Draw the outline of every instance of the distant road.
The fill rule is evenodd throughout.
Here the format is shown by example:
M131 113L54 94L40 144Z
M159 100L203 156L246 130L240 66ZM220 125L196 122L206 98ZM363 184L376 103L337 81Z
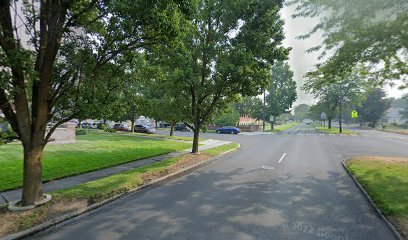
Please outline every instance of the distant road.
M157 188L132 194L104 207L68 225L36 236L39 239L187 239L273 239L314 240L318 239L333 240L391 240L396 238L387 226L378 216L359 191L341 166L341 160L358 155L408 156L408 137L391 133L361 132L362 136L338 136L317 134L310 125L302 125L287 131L282 135L229 135L205 134L205 137L240 142L242 149L210 164L193 173Z

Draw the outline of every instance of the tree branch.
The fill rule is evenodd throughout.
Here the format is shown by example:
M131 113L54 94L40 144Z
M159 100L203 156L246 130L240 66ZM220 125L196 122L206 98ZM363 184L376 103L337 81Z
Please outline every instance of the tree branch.
M74 118L77 114L76 112L67 117L60 120L53 126L49 129L49 131L46 136L44 140L44 144L48 143L49 139L57 127L61 125L61 124L66 122Z

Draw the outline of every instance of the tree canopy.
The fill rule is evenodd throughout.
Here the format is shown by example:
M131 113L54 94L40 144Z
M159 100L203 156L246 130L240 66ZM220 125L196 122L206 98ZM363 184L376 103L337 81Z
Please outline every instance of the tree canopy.
M198 9L193 21L185 25L182 41L182 46L168 48L164 48L160 51L165 54L171 69L170 76L167 80L177 88L177 94L187 109L184 119L194 131L193 153L198 151L198 138L200 127L209 121L214 113L225 107L240 94L244 96L257 95L262 87L267 86L271 73L272 65L278 60L285 60L290 50L280 45L284 37L283 28L283 22L280 18L279 11L282 6L282 1L264 1L258 0L236 1L230 0L226 1L206 0L198 2Z
M319 51L325 62L319 65L320 70L332 76L340 75L356 68L360 68L367 74L382 82L398 79L405 81L405 88L408 84L408 43L407 39L408 33L408 2L404 0L355 0L341 1L323 0L319 1L311 0L291 0L288 4L296 4L296 12L293 17L317 17L321 21L314 27L312 31L300 37L301 39L309 37L314 34L322 34L323 40L323 44L311 47L308 51ZM335 78L328 78L327 81L335 81Z

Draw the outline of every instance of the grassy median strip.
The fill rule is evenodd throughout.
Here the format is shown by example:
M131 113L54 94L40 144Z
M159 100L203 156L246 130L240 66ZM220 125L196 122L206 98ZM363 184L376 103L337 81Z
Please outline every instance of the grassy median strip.
M145 158L190 148L192 143L186 143L174 141L170 141L114 134L91 134L77 136L77 142L74 144L50 144L46 146L43 161L43 177L44 181L52 180L105 168ZM21 187L22 183L23 159L23 151L20 144L8 144L0 146L0 191Z
M324 126L320 124L314 124L315 130L318 132L330 134L340 134L339 129L338 127L333 127L333 125L331 129L330 129L326 126ZM344 128L342 130L342 134L350 135L351 134L356 134L355 132Z
M0 208L0 237L6 234L21 231L57 217L77 210L86 207L91 204L102 201L118 194L126 192L164 176L176 172L194 165L198 163L206 161L211 158L238 147L237 143L231 143L203 151L197 154L187 154L169 159L146 166L110 176L51 193L54 196L50 203L35 209L29 211L16 213L7 212L5 208Z
M405 236L408 236L408 158L374 157L362 157L349 161L347 164L349 170L356 178L365 189L377 206L394 224Z
M291 122L291 123L276 125L275 125L273 130L271 130L271 125L269 124L266 125L266 132L281 132L294 127L300 124L297 122Z

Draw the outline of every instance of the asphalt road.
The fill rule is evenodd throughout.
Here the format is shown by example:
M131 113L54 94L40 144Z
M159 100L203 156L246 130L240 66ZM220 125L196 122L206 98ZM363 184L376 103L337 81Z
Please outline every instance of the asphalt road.
M206 239L283 239L369 240L382 240L395 239L394 235L383 221L379 218L348 176L340 164L342 159L358 155L408 156L408 136L386 133L361 131L361 136L341 136L323 135L315 133L310 125L301 125L281 135L228 135L204 134L208 137L239 142L242 148L238 151L228 155L186 176L159 187L129 195L74 221L66 226L49 231L35 237L39 239Z

